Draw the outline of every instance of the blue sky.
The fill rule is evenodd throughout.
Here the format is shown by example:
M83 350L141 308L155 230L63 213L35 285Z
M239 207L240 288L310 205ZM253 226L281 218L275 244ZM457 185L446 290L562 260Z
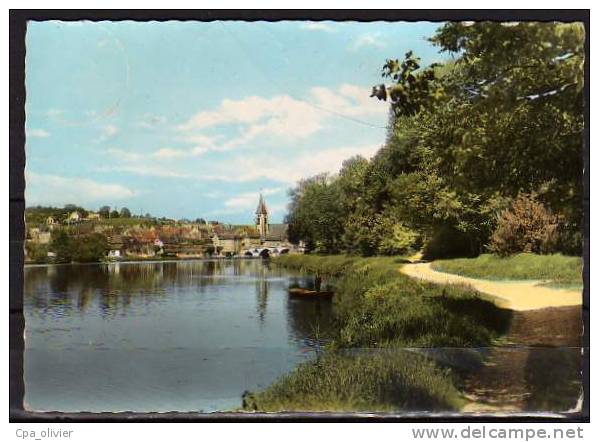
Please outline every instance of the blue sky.
M386 104L369 97L370 86L381 82L380 70L386 58L400 58L412 48L425 65L443 58L426 40L439 25L435 23L235 22L49 22L29 22L27 33L26 74L26 155L26 205L63 205L71 202L95 210L103 204L158 216L214 219L232 223L250 223L261 189L271 211L272 222L280 222L285 214L287 191L297 180L320 172L336 172L344 159L355 155L372 156L384 141L388 112Z

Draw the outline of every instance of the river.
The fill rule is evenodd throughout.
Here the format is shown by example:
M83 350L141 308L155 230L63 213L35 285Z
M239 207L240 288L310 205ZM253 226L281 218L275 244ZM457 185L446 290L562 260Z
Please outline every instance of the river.
M25 267L24 310L26 324L24 361L25 405L28 410L73 412L132 411L139 412L194 411L207 412L236 409L241 406L241 396L244 391L262 389L312 356L319 340L326 340L332 325L331 301L291 299L287 291L290 285L310 285L309 277L257 260L195 260L188 261L38 266Z

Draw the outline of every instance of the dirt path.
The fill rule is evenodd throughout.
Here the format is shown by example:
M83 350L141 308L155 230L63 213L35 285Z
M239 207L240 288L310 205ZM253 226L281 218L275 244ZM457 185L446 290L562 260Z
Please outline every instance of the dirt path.
M582 292L577 290L557 289L538 285L543 281L528 280L524 281L497 281L478 279L436 271L431 268L431 263L404 264L399 270L403 273L412 277L440 284L465 284L484 294L490 295L498 306L517 311L523 311L540 309L552 307L577 306L582 304Z
M468 412L558 412L571 411L577 407L582 389L581 376L582 365L581 350L582 319L580 306L571 306L514 312L508 333L504 337L504 344L489 348L489 353L482 366L466 377L463 387L464 396L470 401L461 411Z
M461 411L469 413L560 412L571 410L577 406L581 390L581 375L582 295L580 291L556 289L539 286L540 281L493 281L465 277L432 270L430 263L405 264L400 270L406 275L439 284L465 284L491 297L498 306L513 310L508 331L496 345L487 349L488 353L480 367L465 376L463 390L465 398L469 401Z

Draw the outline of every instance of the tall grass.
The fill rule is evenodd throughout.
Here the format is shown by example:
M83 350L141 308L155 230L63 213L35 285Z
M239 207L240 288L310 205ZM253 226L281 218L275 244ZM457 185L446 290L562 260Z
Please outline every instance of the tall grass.
M539 280L550 282L554 285L575 286L582 286L582 259L578 257L566 256L560 254L546 255L540 255L529 253L523 253L503 258L496 255L486 254L471 258L433 261L432 268L441 271L477 278L500 280L504 279Z
M398 272L401 261L396 258L383 257L365 258L338 256L295 256L291 255L274 261L284 266L329 275L335 291L334 304L334 314L338 327L338 335L334 345L345 348L352 347L474 347L487 346L504 331L509 321L510 313L481 298L478 293L469 288L451 285L443 286L418 281Z
M275 411L288 410L367 410L371 411L457 409L462 400L454 384L455 380L451 373L420 354L408 352L404 348L431 347L478 347L490 345L506 328L510 319L510 313L479 297L476 292L464 287L435 285L417 281L398 272L402 259L386 257L366 258L342 256L289 255L275 259L275 263L292 268L323 275L334 288L333 309L336 326L333 341L317 361L303 363L295 370L262 392L246 394L243 407L247 410Z
M243 405L245 410L276 411L391 411L401 410L420 411L453 410L459 409L463 402L453 384L450 372L439 368L433 363L420 355L403 351L370 351L348 354L335 351L330 351L317 362L310 362L302 364L294 371L284 376L263 392L244 394Z

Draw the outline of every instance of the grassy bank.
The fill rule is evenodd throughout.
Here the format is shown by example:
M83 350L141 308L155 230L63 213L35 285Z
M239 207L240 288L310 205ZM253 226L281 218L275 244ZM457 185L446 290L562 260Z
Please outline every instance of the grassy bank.
M302 364L289 374L284 376L263 392L246 394L243 399L244 409L256 411L388 411L400 410L421 411L450 410L459 409L464 402L453 384L451 373L438 367L420 355L413 353L384 351L380 352L367 351L354 354L344 354L338 351L328 351L319 361Z
M333 342L319 361L305 363L264 391L247 395L244 407L249 410L356 410L457 409L462 400L456 387L457 377L417 354L394 350L415 347L482 347L490 345L507 327L511 314L478 297L476 292L463 287L434 285L411 279L397 271L403 260L396 258L364 258L344 256L328 256L292 255L276 258L275 263L291 268L325 275L325 279L334 287L333 309L337 326ZM351 349L382 349L364 355Z
M539 255L527 253L523 253L504 258L495 255L485 254L475 258L440 260L432 263L432 268L441 271L476 278L500 280L505 279L523 280L527 279L547 281L551 286L582 287L582 259L578 257L566 256L560 254L548 255Z

